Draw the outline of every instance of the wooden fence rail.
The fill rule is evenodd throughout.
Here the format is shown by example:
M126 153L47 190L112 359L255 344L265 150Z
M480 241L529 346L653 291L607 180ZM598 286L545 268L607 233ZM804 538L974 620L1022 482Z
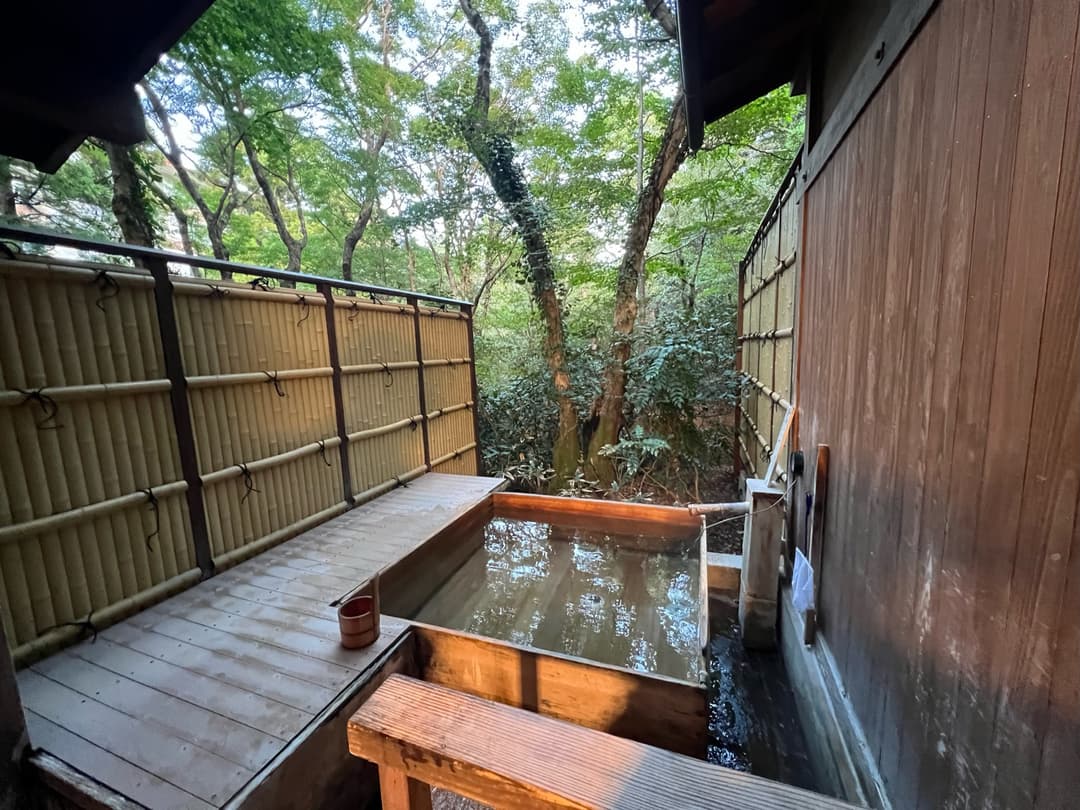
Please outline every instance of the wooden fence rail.
M26 256L0 260L0 619L20 665L282 540L371 496L403 484L428 470L477 474L479 465L474 416L476 398L469 304L326 279L308 277L205 260L211 269L256 275L251 283L171 275L172 253L60 238L72 247L130 256L144 268ZM0 228L0 240L51 241L38 232ZM307 285L289 289L270 286L270 278Z

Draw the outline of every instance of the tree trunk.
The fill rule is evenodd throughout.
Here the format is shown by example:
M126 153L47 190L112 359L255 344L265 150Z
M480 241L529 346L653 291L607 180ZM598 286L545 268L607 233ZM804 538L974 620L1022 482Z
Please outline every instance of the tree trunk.
M407 257L408 281L408 290L416 290L416 261L415 252L412 246L407 229L404 232L404 246Z
M151 136L153 143L173 167L183 187L196 206L205 223L214 258L224 261L229 260L229 251L224 241L224 231L229 218L236 203L235 190L235 159L231 157L227 182L216 208L211 208L199 189L198 185L184 164L182 151L171 125L168 112L163 102L146 80L139 84L143 89L165 137L164 144ZM232 278L232 272L221 270L221 277L227 280Z
M4 156L0 156L0 217L13 218L17 217L14 190L10 159Z
M481 43L477 63L477 83L472 107L466 119L463 133L471 151L484 169L497 196L517 226L525 248L524 260L531 283L533 297L538 306L545 328L544 355L553 380L559 415L558 430L553 449L554 476L550 484L552 491L558 491L573 477L579 463L580 451L577 414L570 397L571 380L566 364L563 313L557 290L551 253L546 240L543 221L520 168L515 162L515 151L507 136L489 131L490 84L492 36L485 22L472 6L470 0L459 0L459 4Z
M261 162L249 135L245 133L240 137L252 172L266 202L270 217L281 240L287 251L287 264L284 270L300 273L302 254L308 240L308 235L301 202L299 196L291 185L292 179L290 167L290 191L295 199L301 236L295 238L290 231L276 193L271 184L268 172ZM281 287L295 288L295 282L282 280Z
M124 241L130 244L152 247L156 244L152 221L145 197L145 189L137 172L130 148L103 141L102 146L108 157L112 180L112 195L111 206L121 231Z
M660 147L653 161L649 177L638 197L635 215L631 223L622 261L618 272L614 316L615 337L611 355L605 367L601 397L596 410L597 422L588 447L588 467L603 487L610 486L616 475L611 459L599 454L602 448L616 443L623 424L626 383L626 364L630 357L632 334L636 322L638 283L644 268L645 253L652 230L663 202L666 185L688 153L687 132L683 96L681 91L674 102Z
M353 281L352 266L354 253L357 245L362 238L371 218L373 209L373 203L370 199L362 207L352 227L345 237L342 258L342 278L347 281Z

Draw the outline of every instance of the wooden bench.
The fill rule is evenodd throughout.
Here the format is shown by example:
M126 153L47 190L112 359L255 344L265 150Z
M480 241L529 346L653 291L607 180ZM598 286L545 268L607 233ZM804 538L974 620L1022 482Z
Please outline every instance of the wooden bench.
M617 808L693 808L759 810L782 808L847 808L853 806L831 798L520 709L499 704L402 675L391 675L352 717L347 726L351 754L378 764L384 810L426 810L431 807L429 784L496 807Z

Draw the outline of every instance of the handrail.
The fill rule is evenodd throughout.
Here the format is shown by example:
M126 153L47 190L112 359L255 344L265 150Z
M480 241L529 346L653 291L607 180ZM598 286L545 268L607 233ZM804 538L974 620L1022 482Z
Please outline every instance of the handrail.
M35 244L60 246L135 259L165 261L203 268L312 285L325 284L335 288L393 297L411 297L441 305L457 306L466 311L471 310L472 304L468 301L321 276L222 260L209 257L188 255L177 251L77 237L32 227L7 225L0 225L0 239Z

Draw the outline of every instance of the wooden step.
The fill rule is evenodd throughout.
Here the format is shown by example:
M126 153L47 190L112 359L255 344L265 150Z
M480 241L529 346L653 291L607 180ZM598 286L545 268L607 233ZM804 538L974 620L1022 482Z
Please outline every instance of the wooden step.
M513 708L402 675L391 675L353 716L347 726L351 754L378 764L385 810L430 808L428 785L440 787L497 807L648 808L771 810L779 808L827 809L853 806L831 798L520 709Z

